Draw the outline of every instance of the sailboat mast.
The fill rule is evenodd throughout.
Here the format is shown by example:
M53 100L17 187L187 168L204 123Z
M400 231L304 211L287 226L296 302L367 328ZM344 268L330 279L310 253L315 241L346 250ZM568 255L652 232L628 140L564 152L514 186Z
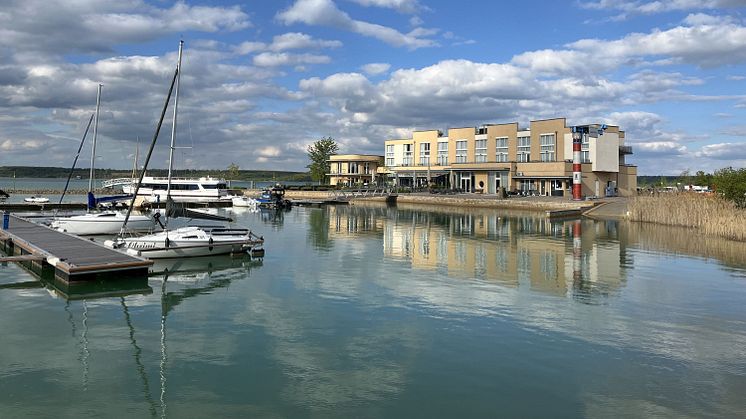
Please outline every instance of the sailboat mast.
M99 118L100 100L101 96L102 84L98 84L96 106L93 134L92 150L90 166L89 181L89 187L88 192L92 193L94 189L94 165L96 152L97 136L97 130Z
M170 147L169 154L168 178L166 200L168 200L170 196L173 165L173 158L175 147L175 142L177 123L178 102L181 71L182 53L184 41L181 39L179 46L177 69L177 74L174 101L174 106L172 126Z

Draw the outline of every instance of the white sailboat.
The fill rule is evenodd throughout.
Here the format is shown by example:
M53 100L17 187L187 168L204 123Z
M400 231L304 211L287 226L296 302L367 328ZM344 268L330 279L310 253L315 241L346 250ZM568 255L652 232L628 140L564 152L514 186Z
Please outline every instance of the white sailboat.
M124 249L129 253L149 258L172 258L202 256L244 252L248 251L263 245L263 238L256 235L247 229L238 229L219 226L188 226L171 230L167 228L158 233L135 237L123 237L123 232L114 240L104 243L112 247ZM174 108L169 159L168 180L166 192L166 199L167 205L172 203L170 196L173 165L173 156L175 145L179 90L183 44L181 40L179 47L178 62L174 80L175 87ZM169 210L166 210L166 225L168 224ZM142 184L142 175L138 186ZM137 196L137 189L133 193Z
M94 187L95 171L94 167L97 139L97 132L102 84L98 84L97 99L94 125L89 184L89 209L86 214L57 218L51 223L51 227L60 231L66 232L79 235L117 234L121 229L125 220L125 214L115 211L92 211L90 203ZM154 226L154 219L146 215L135 215L130 217L128 224L128 228L138 231L150 231Z

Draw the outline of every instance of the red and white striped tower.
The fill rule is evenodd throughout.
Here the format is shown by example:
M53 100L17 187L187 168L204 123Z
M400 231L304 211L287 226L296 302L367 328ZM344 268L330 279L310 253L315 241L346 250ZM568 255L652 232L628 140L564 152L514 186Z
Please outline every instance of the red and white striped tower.
M581 163L581 146L583 133L579 127L573 127L573 181L572 192L573 200L582 200L582 185L581 170L582 172Z

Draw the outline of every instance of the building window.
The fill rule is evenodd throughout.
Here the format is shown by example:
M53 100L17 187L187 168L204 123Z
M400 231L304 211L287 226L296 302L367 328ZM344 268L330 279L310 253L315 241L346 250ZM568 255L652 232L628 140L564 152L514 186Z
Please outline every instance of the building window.
M386 166L391 167L395 165L394 161L394 145L386 145Z
M508 138L506 137L496 138L496 162L508 162Z
M370 162L364 162L363 165L363 173L367 175L370 174L371 174L370 166Z
M590 163L589 141L589 137L586 133L582 135L581 148L581 163Z
M530 146L531 140L530 136L526 136L522 137L517 137L517 162L530 162Z
M555 135L553 134L540 135L540 146L541 144L540 153L542 162L551 162L555 161Z
M356 162L350 162L349 165L349 173L352 174L358 174L359 172L358 163Z
M475 140L475 162L482 163L487 161L487 140L485 139Z
M403 147L404 147L403 166L412 166L413 164L413 155L412 144L404 144Z
M420 165L427 166L431 165L430 164L430 143L420 143Z
M466 140L462 140L460 141L456 141L456 163L466 163L467 159L467 142Z
M447 165L448 163L448 142L438 142L437 161L439 166L440 165Z

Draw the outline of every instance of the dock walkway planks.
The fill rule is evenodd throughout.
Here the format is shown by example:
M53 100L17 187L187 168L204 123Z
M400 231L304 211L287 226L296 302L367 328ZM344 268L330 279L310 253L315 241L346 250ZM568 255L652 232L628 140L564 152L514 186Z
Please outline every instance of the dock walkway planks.
M8 247L8 238L12 241L13 248L21 248L14 251L17 256L27 254L42 257L44 261L55 268L55 275L66 281L71 281L93 279L102 274L121 274L134 277L147 275L148 266L152 265L152 261L146 259L125 254L89 240L55 230L16 216L11 216L8 230L0 230L0 239L5 240Z

